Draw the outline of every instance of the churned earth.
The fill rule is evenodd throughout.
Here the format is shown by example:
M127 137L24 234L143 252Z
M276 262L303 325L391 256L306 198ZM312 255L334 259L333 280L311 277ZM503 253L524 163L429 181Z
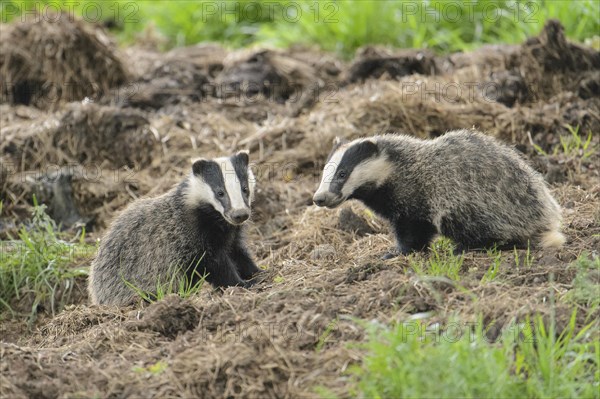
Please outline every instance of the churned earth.
M365 332L358 320L390 322L421 318L434 325L457 317L466 324L483 320L491 341L510 323L535 314L555 317L559 332L576 308L578 328L598 318L598 309L573 301L577 271L575 261L586 253L591 260L600 253L600 52L566 41L559 23L552 20L539 35L518 46L485 46L473 52L439 56L426 51L370 47L362 49L349 61L308 48L228 50L211 43L161 53L146 45L117 49L103 31L76 22L62 25L43 22L32 27L10 26L0 41L0 68L2 99L0 106L0 183L3 205L0 220L0 239L15 234L20 222L28 217L34 193L55 220L73 232L85 224L90 243L101 238L111 219L127 204L139 197L160 195L187 175L191 157L211 157L249 148L257 181L257 192L247 241L261 267L267 270L262 281L252 289L230 288L221 293L206 285L198 295L185 299L173 295L153 304L130 308L90 307L85 291L85 278L77 279L68 305L54 315L41 305L37 321L32 326L3 314L0 347L0 391L4 397L315 397L318 386L342 397L352 396L349 366L360 363ZM437 137L448 130L473 127L516 147L547 180L564 211L565 246L559 250L506 251L499 254L472 252L463 255L457 279L420 273L414 264L427 264L432 252L383 261L380 256L395 244L386 224L356 202L333 211L312 206L312 196L334 136L353 138L368 135L399 132L425 138ZM45 45L60 48L67 57L45 60L42 70L24 52ZM32 306L25 297L11 305L22 310ZM81 48L96 54L97 62L87 63ZM586 149L574 139L573 130L584 141L592 134ZM587 278L598 288L600 276L592 272ZM493 264L499 265L493 278L488 274ZM442 260L453 257L440 249ZM88 260L72 265L78 267L90 265ZM67 91L64 81L77 88Z

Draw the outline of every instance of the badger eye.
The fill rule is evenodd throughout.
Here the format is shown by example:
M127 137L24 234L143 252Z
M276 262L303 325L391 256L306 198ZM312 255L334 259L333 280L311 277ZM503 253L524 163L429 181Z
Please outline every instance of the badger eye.
M242 188L242 192L244 193L248 193L248 187L244 186Z
M348 175L347 174L345 171L341 171L338 173L338 177L343 179L344 178Z
M225 194L224 191L220 191L217 193L218 197L224 197Z

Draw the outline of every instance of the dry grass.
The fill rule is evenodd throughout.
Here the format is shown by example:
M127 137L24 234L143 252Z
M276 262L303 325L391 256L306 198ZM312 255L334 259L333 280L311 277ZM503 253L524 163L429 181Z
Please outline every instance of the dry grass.
M570 314L570 307L561 300L572 287L575 271L566 267L585 250L594 250L600 241L598 153L582 164L559 162L561 157L535 155L528 136L546 150L556 144L565 124L581 125L582 131L600 132L600 101L577 94L578 82L561 81L560 91L539 101L513 95L517 102L511 106L485 99L477 89L473 98L462 96L455 103L418 93L407 96L401 85L419 84L429 88L453 83L490 82L496 72L507 71L507 59L528 49L529 43L521 47L484 48L476 53L457 54L435 60L439 68L433 75L411 75L392 80L386 75L360 83L348 83L346 72L351 66L318 52L296 49L267 55L260 60L291 83L312 76L337 85L315 102L281 103L261 94L250 101L208 95L197 102L183 95L157 112L102 104L70 104L51 114L27 107L2 106L0 155L3 164L14 168L0 180L5 214L0 223L16 219L26 209L37 180L22 178L30 170L42 175L50 163L76 162L80 171L96 163L101 174L91 179L80 173L73 173L73 197L82 214L90 216L97 238L117 212L136 197L163 193L187 173L190 158L200 155L209 157L249 147L259 180L248 241L259 264L267 269L264 280L251 290L231 288L222 293L206 288L194 299L171 297L147 307L115 309L80 304L42 322L35 332L23 333L18 323L5 323L0 351L0 389L9 397L43 396L253 397L314 397L317 385L343 397L350 397L348 367L359 362L365 353L352 344L363 341L365 332L355 318L386 323L422 317L433 324L457 317L465 322L482 320L497 327L488 333L494 339L505 324L538 313L546 316L555 311L559 327ZM365 230L357 234L347 226L348 211L317 209L309 204L333 136L350 137L400 131L422 137L433 137L453 128L467 128L473 126L521 147L544 174L553 165L563 170L566 181L552 187L565 212L565 231L569 241L561 251L531 251L532 267L516 267L515 253L501 253L499 273L490 281L481 281L494 259L485 253L468 253L459 272L459 282L415 274L406 256L383 262L379 256L395 245L386 225L357 204L348 204ZM212 80L224 69L230 82L237 62L246 63L253 57L241 52L225 61L226 50L215 48L215 57L199 57L208 49L188 48L164 56L141 51L136 63L137 79L174 58L194 64ZM578 326L598 317L598 309L579 309Z
M99 29L70 18L66 15L43 15L34 21L11 24L3 24L0 45L0 89L3 100L15 104L31 104L43 109L55 109L62 103L70 101L81 101L86 97L97 98L108 93L110 89L125 83L129 77L108 36ZM59 18L61 23L55 23Z

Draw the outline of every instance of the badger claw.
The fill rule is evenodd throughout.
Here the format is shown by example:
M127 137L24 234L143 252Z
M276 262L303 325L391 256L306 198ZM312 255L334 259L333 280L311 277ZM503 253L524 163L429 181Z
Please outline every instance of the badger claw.
M242 285L242 287L247 288L245 289L250 289L254 284L255 286L256 281L253 279L249 279L251 280L245 280Z
M252 278L249 279L244 281L243 287L248 289L256 284L261 282L264 281L265 275L266 272L264 270L260 270L260 271L254 274Z
M401 254L397 251L395 250L393 251L387 252L380 258L383 260L387 260L392 259L399 256Z

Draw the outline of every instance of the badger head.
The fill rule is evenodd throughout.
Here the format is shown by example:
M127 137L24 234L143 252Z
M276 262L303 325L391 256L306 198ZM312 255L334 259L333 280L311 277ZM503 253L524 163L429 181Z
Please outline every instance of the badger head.
M390 174L392 166L380 149L377 142L373 139L360 139L347 143L336 138L333 148L327 160L320 185L313 197L314 203L318 206L325 206L329 208L335 208L346 200L353 197L357 190L380 186Z
M239 225L248 220L251 214L250 206L253 198L255 182L254 176L249 166L249 151L240 151L233 156L210 159L197 159L193 161L186 198L188 206L195 207L202 205L209 205L222 215L227 222L233 225Z

